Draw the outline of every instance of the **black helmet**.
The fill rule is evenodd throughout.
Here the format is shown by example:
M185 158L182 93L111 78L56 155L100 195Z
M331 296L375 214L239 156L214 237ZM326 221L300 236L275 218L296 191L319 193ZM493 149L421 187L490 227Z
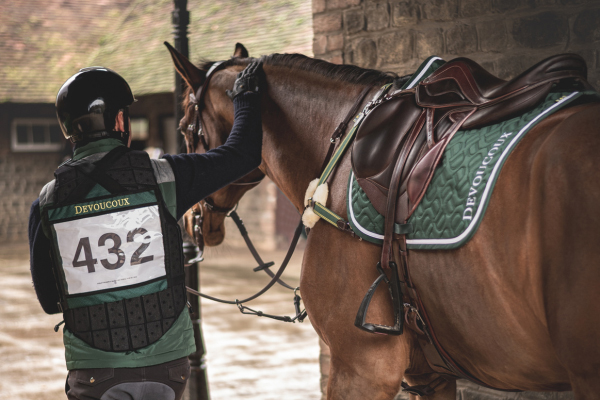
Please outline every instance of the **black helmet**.
M115 119L119 111L123 109L126 122L128 115L128 106L135 101L132 91L126 81L117 73L107 68L101 67L90 67L82 69L66 81L58 92L55 105L58 119L64 136L74 142L86 140L93 140L106 137L116 137L126 140L129 134L127 121L125 125L125 132L114 132Z

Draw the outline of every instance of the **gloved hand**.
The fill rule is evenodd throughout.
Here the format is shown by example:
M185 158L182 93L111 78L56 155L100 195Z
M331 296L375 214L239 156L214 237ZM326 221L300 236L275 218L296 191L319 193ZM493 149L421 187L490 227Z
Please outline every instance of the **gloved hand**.
M260 89L263 77L262 61L256 61L249 64L243 71L238 74L232 90L227 90L226 93L232 100L241 93L249 92L260 93Z

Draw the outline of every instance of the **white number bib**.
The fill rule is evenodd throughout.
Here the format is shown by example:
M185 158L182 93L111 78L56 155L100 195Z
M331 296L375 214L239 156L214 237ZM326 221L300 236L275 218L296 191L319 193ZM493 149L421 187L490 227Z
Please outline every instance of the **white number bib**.
M62 265L67 286L67 294L79 294L139 284L166 275L163 240L158 206L154 205L59 223L54 224Z

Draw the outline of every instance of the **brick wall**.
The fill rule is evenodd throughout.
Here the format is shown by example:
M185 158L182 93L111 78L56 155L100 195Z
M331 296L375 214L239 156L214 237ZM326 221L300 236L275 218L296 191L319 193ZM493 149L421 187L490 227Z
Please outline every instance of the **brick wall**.
M582 55L588 64L588 79L596 88L600 88L600 0L335 0L313 0L313 50L315 57L339 64L353 64L363 67L395 72L401 75L411 74L428 56L436 55L448 60L461 56L472 58L492 73L504 79L513 77L544 58L559 53L572 52ZM508 393L489 390L464 381L458 381L457 399L464 400L480 399L485 400L533 399L572 400L572 393ZM321 341L322 390L324 399L329 369L329 351ZM397 399L409 398L400 394Z
M402 75L412 73L427 56L437 55L447 60L460 56L466 56L475 60L494 74L504 79L512 77L544 58L558 53L573 52L582 55L588 64L589 80L596 88L600 88L600 30L600 1L596 0L407 0L403 1L363 0L313 0L313 22L314 36L313 49L315 56L335 63L355 64L364 67L396 72Z

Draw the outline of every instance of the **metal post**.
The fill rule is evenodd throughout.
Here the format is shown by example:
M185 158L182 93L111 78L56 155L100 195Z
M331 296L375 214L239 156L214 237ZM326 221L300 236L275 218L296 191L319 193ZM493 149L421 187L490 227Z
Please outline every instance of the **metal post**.
M196 345L196 352L191 354L189 357L191 368L191 373L186 390L190 400L210 400L206 371L205 352L205 347L202 334L200 304L199 298L188 293L187 300L191 305L192 311L191 318L192 320ZM199 286L198 263L195 263L186 268L185 275L186 285L194 289L199 290ZM194 244L185 241L183 245L184 258L186 263L197 255L198 249Z
M188 383L185 397L190 400L210 400L206 373L205 354L205 348L202 334L201 321L200 302L198 298L188 293L187 297L193 312L191 316L196 346L196 352L190 355L191 375ZM172 22L174 29L174 46L180 53L189 58L189 44L186 30L190 20L190 14L187 10L187 0L174 0L174 9L172 13ZM179 122L183 116L183 111L180 104L184 89L184 81L176 71L175 76L174 112L176 128L179 126ZM198 262L186 268L186 284L190 287L199 290ZM185 262L195 257L198 249L191 243L186 242L183 246ZM179 153L183 142L183 136L179 134L172 145L176 146L174 153Z
M187 29L190 18L190 14L187 10L187 0L174 0L174 9L172 12L172 22L174 29L173 33L174 37L174 47L183 55L189 58L189 45L187 33ZM179 127L179 122L183 116L183 111L180 103L182 99L184 88L184 81L176 71L175 74L175 90L174 113L176 129ZM183 143L183 135L176 135L175 143L171 146L176 146L176 151L170 154L175 154L179 153Z

